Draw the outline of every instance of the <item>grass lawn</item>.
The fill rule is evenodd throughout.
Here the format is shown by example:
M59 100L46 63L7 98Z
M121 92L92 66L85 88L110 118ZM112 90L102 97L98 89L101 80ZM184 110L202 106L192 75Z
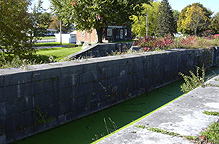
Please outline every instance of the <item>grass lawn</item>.
M47 46L59 46L61 44L58 42L48 42L44 43L36 43L35 42L34 47ZM69 45L66 43L62 43L62 45Z
M39 37L43 40L52 39L55 39L55 36L49 36L45 37Z
M77 52L81 50L83 48L81 47L75 47L73 48L55 48L43 49L37 50L36 55L39 55L42 59L46 58L49 59L47 58L51 56L53 57L53 61L59 61L64 58L67 57L67 56Z

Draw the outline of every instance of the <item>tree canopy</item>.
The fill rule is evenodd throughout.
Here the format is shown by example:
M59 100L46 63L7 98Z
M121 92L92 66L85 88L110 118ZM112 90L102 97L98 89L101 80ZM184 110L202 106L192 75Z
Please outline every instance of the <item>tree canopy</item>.
M30 16L32 21L33 29L33 33L32 35L36 38L42 37L43 36L47 33L47 29L52 21L51 16L51 14L47 12L46 11L42 6L42 0L39 0L37 5L34 5L33 11L34 12L30 13Z
M192 34L198 35L196 34L198 33L208 29L209 27L210 21L210 17L213 13L202 5L203 4L198 3L194 3L191 5L189 5L184 8L180 14L178 24L177 22L178 27L178 31L183 32L181 33Z
M148 0L74 0L76 1L68 0L51 0L52 2L53 8L56 14L62 19L69 22L74 24L77 30L85 30L89 31L93 29L96 29L98 37L98 42L102 42L103 29L107 26L112 24L121 25L125 24L126 25L131 25L129 17L132 15L134 15L140 11L142 3L146 2L147 4Z
M60 31L60 21L57 16L54 16L50 19L52 19L52 21L49 26L50 29L54 29L58 31ZM65 33L71 32L72 29L72 25L71 24L67 22L68 23L63 23L62 21L62 32Z
M161 3L161 5L159 7L157 19L157 28L156 26L158 36L164 36L166 34L170 34L168 33L172 34L177 32L176 27L176 23L173 16L173 12L171 7L168 1L169 0L162 0Z
M27 54L31 54L33 50L32 47L32 42L31 29L32 31L33 27L31 24L31 20L27 12L28 6L30 5L30 1L28 0L1 0L0 3L0 13L1 11L0 18L0 50L7 54L7 55L14 54L12 55L24 56Z
M210 27L215 33L219 33L219 12L215 14L211 19L211 23Z
M150 4L144 4L142 5L142 9L143 9L139 15L133 15L129 18L133 21L132 28L132 33L139 36L140 37L146 35L146 16L148 13L148 35L152 36L153 34L154 36L156 28L157 22L157 20L158 8L160 4L160 2L154 2L149 5Z

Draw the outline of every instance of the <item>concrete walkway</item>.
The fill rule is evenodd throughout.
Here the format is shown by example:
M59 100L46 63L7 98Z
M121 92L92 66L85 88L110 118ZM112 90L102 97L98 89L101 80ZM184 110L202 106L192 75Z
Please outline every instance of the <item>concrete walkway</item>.
M219 76L213 78L205 83L205 87L199 87L185 95L170 103L149 115L145 117L131 125L107 137L102 139L102 140L96 143L101 144L189 144L193 142L181 137L167 135L150 131L146 129L138 128L135 126L142 125L148 127L153 127L172 132L178 133L184 136L199 136L200 132L206 129L212 123L219 120L219 116L211 116L203 114L204 111L215 111L219 112Z

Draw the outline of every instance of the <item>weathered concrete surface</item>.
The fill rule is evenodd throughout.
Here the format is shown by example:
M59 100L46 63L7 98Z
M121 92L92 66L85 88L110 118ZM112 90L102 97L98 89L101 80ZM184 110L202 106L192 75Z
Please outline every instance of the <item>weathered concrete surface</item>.
M175 132L185 136L199 136L200 132L207 128L210 124L218 120L219 116L211 116L203 114L204 111L219 111L219 75L218 77L213 78L205 83L205 87L199 87L169 104L165 106L157 111L126 128L102 140L97 144L146 144L175 144L173 143L182 144L186 144L191 142L183 138L178 137L174 137L167 135L149 131L147 129L137 128L136 125L143 125L149 127L154 127L172 132Z

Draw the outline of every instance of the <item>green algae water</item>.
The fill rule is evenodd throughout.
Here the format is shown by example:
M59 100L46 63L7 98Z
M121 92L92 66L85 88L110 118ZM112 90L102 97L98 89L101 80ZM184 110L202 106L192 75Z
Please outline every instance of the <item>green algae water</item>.
M96 140L108 134L108 132L118 129L144 116L160 107L177 98L183 94L180 89L180 85L183 83L183 79L178 81L174 82L163 87L155 90L146 94L140 95L132 99L109 108L93 114L79 119L58 127L39 134L33 136L16 142L14 143L18 144L86 144L91 143ZM206 74L206 78L210 78L219 74L219 67L215 67L210 69Z

